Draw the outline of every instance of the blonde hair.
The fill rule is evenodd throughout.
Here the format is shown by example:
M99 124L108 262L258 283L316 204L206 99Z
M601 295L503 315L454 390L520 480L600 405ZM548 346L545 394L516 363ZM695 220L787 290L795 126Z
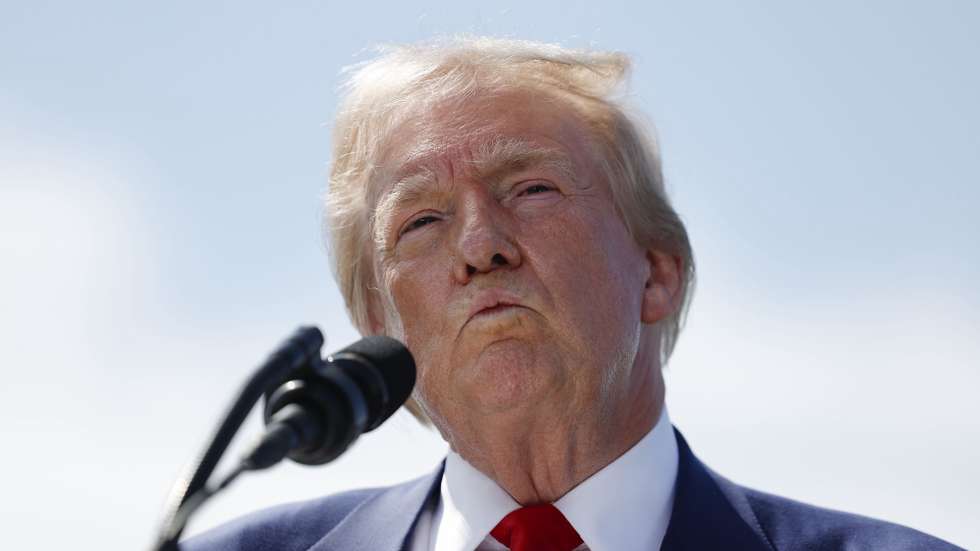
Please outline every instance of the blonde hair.
M685 228L666 196L658 150L639 122L613 97L626 81L630 61L624 54L566 49L556 45L482 37L455 37L425 43L385 47L374 60L349 68L343 99L336 118L333 137L333 161L327 195L324 222L336 278L353 323L362 334L371 334L381 318L372 237L378 185L373 180L394 129L411 113L448 102L459 107L478 95L491 95L511 91L531 91L570 106L587 124L600 151L600 163L611 187L616 206L628 230L642 248L655 247L682 258L681 304L677 311L648 330L659 330L660 365L665 365L677 341L693 292L695 273L692 251Z

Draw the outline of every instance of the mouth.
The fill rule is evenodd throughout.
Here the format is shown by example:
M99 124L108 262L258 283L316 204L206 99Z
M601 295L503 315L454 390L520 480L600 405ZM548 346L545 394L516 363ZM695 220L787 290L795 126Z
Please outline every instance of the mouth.
M504 313L509 310L518 309L523 307L515 304L499 303L498 304L481 309L471 316L471 319L486 317L490 317L496 315Z
M520 305L505 303L499 303L492 306L485 307L479 310L470 316L460 329L461 334L466 328L482 332L485 331L496 331L510 326L516 319L526 308Z
M464 326L474 321L491 320L494 318L511 315L516 311L521 310L526 308L521 302L518 297L509 292L497 289L485 291L476 296L472 303Z

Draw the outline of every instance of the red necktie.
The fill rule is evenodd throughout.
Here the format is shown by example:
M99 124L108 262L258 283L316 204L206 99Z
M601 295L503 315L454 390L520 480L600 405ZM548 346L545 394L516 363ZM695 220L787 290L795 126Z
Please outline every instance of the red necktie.
M509 514L490 532L493 537L512 551L572 551L584 541L558 509L549 504L521 507Z

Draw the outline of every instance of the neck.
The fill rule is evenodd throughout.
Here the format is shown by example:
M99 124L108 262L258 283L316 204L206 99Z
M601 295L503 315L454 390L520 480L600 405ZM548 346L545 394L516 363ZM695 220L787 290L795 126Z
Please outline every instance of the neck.
M651 430L659 419L663 407L665 390L661 370L657 367L647 370L621 394L606 402L614 405L607 408L585 407L533 408L488 418L477 415L460 430L451 431L449 440L454 450L469 463L494 480L520 504L525 505L554 502L582 482L629 450Z

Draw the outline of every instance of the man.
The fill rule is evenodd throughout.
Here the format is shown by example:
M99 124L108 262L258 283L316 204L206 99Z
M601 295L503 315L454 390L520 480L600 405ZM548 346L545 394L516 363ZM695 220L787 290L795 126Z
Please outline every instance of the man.
M357 549L426 551L704 549L954 549L949 545L913 530L857 516L820 509L737 486L705 468L670 425L661 370L673 349L693 287L695 266L686 231L665 196L657 154L636 123L611 98L629 66L623 55L563 50L555 46L489 39L465 39L393 49L353 72L336 125L334 160L327 208L337 277L354 322L362 334L383 333L403 340L415 356L419 371L411 409L434 425L452 448L445 462L430 476L391 488L357 491L258 513L187 542L186 550Z

